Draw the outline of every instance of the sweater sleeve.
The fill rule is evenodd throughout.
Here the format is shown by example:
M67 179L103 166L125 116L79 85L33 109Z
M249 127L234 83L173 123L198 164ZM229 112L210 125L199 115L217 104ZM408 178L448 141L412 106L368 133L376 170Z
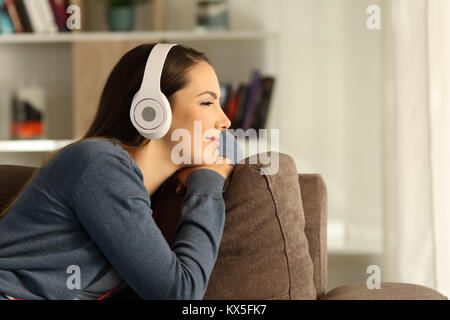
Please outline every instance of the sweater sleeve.
M116 155L107 155L103 154L89 164L80 178L74 196L76 214L84 227L111 264L127 283L144 299L202 299L206 291L208 281L216 260L225 222L225 206L222 194L225 179L217 172L205 168L192 172L186 180L186 192L183 203L181 216L176 228L177 237L171 248L153 219L149 195L142 181L142 177L136 173L129 160Z

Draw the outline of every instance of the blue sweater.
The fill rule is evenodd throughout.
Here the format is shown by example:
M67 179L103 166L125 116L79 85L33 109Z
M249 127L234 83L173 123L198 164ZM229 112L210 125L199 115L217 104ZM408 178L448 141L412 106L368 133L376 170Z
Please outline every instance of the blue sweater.
M6 216L0 220L0 295L24 299L97 299L113 288L120 291L129 285L142 299L202 299L206 290L208 281L216 260L225 222L225 206L222 194L225 180L219 173L205 168L195 171L188 176L181 216L177 226L177 239L170 248L152 216L151 199L143 183L143 174L129 154L119 145L101 138L76 143L61 152L38 172Z

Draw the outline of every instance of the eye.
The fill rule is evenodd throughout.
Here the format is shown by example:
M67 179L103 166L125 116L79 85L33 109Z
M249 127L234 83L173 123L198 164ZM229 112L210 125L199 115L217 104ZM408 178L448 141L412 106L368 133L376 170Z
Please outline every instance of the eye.
M201 105L210 105L214 103L211 102L203 102L205 103L201 103Z

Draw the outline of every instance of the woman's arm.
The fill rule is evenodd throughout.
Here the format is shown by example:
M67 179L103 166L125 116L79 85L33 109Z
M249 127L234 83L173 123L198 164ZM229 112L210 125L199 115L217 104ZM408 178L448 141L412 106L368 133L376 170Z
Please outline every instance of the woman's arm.
M202 299L206 290L208 281L216 260L225 222L225 206L222 194L225 179L218 173L208 169L204 169L193 172L186 181L186 191L180 219L177 225L177 237L171 249L153 219L149 195L142 181L142 177L136 173L128 159L116 154L102 154L88 166L80 178L74 197L76 214L87 231L112 265L129 285L144 299Z

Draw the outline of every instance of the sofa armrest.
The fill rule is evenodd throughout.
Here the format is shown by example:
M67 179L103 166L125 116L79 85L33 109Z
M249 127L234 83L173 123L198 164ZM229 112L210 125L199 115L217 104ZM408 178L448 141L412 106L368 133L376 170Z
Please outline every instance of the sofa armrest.
M327 205L328 200L326 184L323 178L320 174L298 174L305 220L305 227L304 231L308 241L310 255L314 266L314 282L318 298L326 292L327 274Z
M333 289L324 295L320 297L320 300L448 300L448 298L435 290L424 286L414 284L387 282L382 282L380 285L380 289L368 289L366 283L355 283L341 286Z

